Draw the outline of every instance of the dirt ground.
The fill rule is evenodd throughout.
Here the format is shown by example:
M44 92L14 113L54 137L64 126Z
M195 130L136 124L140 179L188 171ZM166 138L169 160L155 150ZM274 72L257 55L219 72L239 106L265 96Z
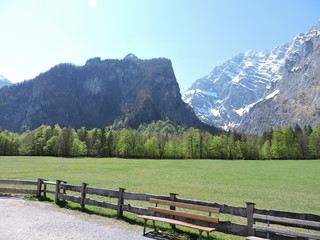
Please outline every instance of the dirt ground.
M72 239L79 240L104 240L108 239L113 240L146 240L147 238L142 236L142 226L133 226L125 222L89 214L79 212L61 208L52 204L36 201L32 201L21 198L4 196L0 196L0 240L20 240L24 239L29 240L68 240Z

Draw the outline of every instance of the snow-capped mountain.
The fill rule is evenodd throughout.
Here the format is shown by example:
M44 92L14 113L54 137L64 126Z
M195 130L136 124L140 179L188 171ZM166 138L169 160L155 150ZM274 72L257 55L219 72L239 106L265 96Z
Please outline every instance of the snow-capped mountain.
M197 116L204 122L208 124L223 128L226 130L237 128L248 132L250 126L238 128L240 124L245 125L248 123L243 121L243 118L250 119L249 111L264 102L275 98L284 88L288 88L286 85L290 84L290 79L283 80L288 68L296 72L295 67L302 55L310 55L315 49L309 39L318 37L317 31L319 23L306 34L300 34L289 44L282 45L276 48L272 51L255 52L251 50L244 53L239 54L222 65L214 68L210 74L197 80L187 91L182 94L183 100L191 106L192 106Z
M285 55L290 45L286 44L277 48L271 52L266 51L258 52L250 50L244 53L239 54L222 65L214 68L210 74L197 80L182 96L185 102L192 106L197 116L204 122L208 124L223 128L227 130L236 126L239 124L244 113L248 111L253 104L270 92L273 83L281 78L281 74L279 74L284 62Z
M286 54L284 65L281 75L281 79L275 83L272 90L273 95L268 98L262 99L252 107L249 113L244 115L240 124L237 130L242 132L255 134L275 128L280 128L286 126L294 126L297 124L302 127L307 126L316 127L320 125L320 35L320 20L316 25L312 27L308 33L304 34L302 33L296 36L291 43Z
M11 83L8 79L4 78L1 74L0 76L0 88L4 86L7 86L12 85L12 81Z

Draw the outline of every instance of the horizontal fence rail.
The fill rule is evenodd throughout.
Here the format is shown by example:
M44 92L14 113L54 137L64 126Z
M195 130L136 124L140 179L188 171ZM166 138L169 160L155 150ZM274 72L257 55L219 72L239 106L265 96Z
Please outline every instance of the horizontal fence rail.
M251 236L265 237L268 239L281 239L298 239L296 240L305 239L313 240L320 239L320 233L315 231L320 231L320 223L318 215L303 213L295 213L282 211L254 209L255 203L247 203L247 206L251 213L247 216L248 220L248 234ZM306 233L305 229L310 229L317 233L307 232ZM256 222L262 223L266 225L256 224ZM311 219L316 221L304 220L306 219Z
M219 208L221 214L227 214L247 219L247 225L228 221L224 221L220 219L220 223L210 223L210 227L214 227L216 231L239 236L248 236L254 234L254 229L260 228L255 223L255 219L259 219L259 222L279 222L279 218L293 218L297 220L286 221L285 225L295 227L302 227L306 229L320 230L320 215L305 213L298 213L282 211L255 209L255 203L247 203L247 207L237 207L218 203L187 199L177 197L178 194L171 193L169 196L161 195L157 195L142 193L136 193L126 192L124 188L119 188L119 190L112 190L99 188L89 187L87 183L82 183L82 185L73 185L69 184L65 181L57 180L55 182L42 179L36 181L22 180L12 180L0 179L0 185L6 185L0 188L0 193L11 194L27 194L36 195L37 197L46 196L46 194L53 194L56 203L63 201L67 201L79 204L83 210L87 206L94 206L109 209L116 211L118 217L123 217L123 211L141 215L151 215L147 208L125 204L125 201L130 200L148 202L151 198L175 201L180 203L193 204L209 207ZM116 203L112 203L95 199L94 196L117 199ZM31 186L30 189L19 189L6 187L8 185L18 185ZM208 227L208 224L200 220L193 220L192 223ZM301 236L291 238L278 236L276 237L280 240L289 239L296 240L301 239ZM191 221L184 217L176 217L176 220ZM168 217L168 214L157 213L156 216ZM77 193L76 196L70 195L72 192ZM308 221L308 225L303 221ZM90 197L86 196L90 193ZM304 236L312 236L308 234ZM268 219L264 216L267 215Z
M320 215L318 215L307 213L298 213L282 211L274 210L267 210L255 209L255 213L257 214L266 215L277 217L291 218L303 220L312 221L316 221L320 222Z
M33 186L30 188L35 188L33 189L20 188L4 187L0 187L0 193L13 194L22 194L33 195L37 195L38 193L37 189L34 187L38 185L38 181L24 180L14 180L0 179L0 185L20 185L25 187L26 186Z
M36 186L38 183L38 181L26 180L14 180L0 179L0 184L15 185L32 185Z
M280 217L276 217L268 215L254 214L253 215L254 219L260 220L258 221L260 222L267 223L267 222L275 224L277 223L281 223L281 225L289 226L294 227L306 228L307 229L320 230L320 222L304 220L288 218Z
M230 206L225 204L221 204L208 202L203 201L186 199L178 198L176 201L184 203L200 205L205 206L218 208L220 209L220 213L228 214L236 216L245 217L247 217L247 208L243 207L238 207Z

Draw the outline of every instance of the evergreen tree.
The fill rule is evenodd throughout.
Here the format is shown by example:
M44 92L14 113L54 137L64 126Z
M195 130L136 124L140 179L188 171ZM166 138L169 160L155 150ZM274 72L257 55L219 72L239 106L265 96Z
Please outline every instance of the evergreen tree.
M210 158L219 159L225 159L227 156L227 150L225 142L226 141L222 138L227 138L224 136L213 136L213 137L209 145L210 154Z
M183 158L185 157L184 153L184 149L182 141L182 138L177 136L170 136L167 143L166 142L164 153L164 157L167 158L178 159Z
M80 141L87 143L88 139L88 133L87 128L83 127L81 127L81 128L77 130L78 137Z
M237 140L235 143L235 156L233 156L237 159L241 159L243 158L243 154L242 145L240 140Z
M150 158L160 158L159 143L160 145L158 138L154 136L150 139L147 139L144 145L145 149L145 156L148 156Z
M87 150L86 143L81 141L77 138L74 138L70 149L70 156L76 157L85 156L87 154Z
M272 142L272 157L276 159L280 159L285 157L285 152L287 151L285 148L284 142L281 129L275 129L273 133Z
M7 134L0 133L0 155L14 155L17 151L17 147L15 141L8 136L5 135Z
M101 143L100 138L101 140L100 132L98 129L94 128L88 132L87 139L87 145L88 155L94 157L99 155L101 147Z
M311 134L310 135L308 139L308 145L309 153L310 157L320 159L320 128L315 128Z
M100 146L99 155L103 157L104 156L106 156L106 151L105 153L106 147L106 133L105 128L101 128L100 131L99 138L100 136Z
M129 157L133 156L134 149L133 148L133 141L132 136L130 131L126 129L122 129L119 136L119 140L117 144L117 148L120 155L120 156L125 157Z
M43 150L45 154L45 155L52 156L57 156L59 155L58 146L59 148L58 143L58 141L59 137L57 136L52 136L46 143L46 144L43 148Z
M108 130L110 131L107 131L105 135L106 141L103 151L104 152L104 156L109 157L114 157L115 155L115 143L114 145L115 140L113 135L114 135L112 130Z
M190 128L189 128L186 133L185 136L185 149L186 157L189 158L197 159L200 158L200 133L198 129Z
M61 134L58 138L58 155L61 156L68 157L70 154L70 150L72 145L73 139L73 132L74 130L70 128L63 128L61 132Z
M262 147L260 151L260 158L263 159L270 159L272 158L272 154L270 140L266 140Z
M225 143L227 147L227 159L235 159L236 157L236 150L235 139L235 135L233 133L229 133L225 139L226 141L226 143Z

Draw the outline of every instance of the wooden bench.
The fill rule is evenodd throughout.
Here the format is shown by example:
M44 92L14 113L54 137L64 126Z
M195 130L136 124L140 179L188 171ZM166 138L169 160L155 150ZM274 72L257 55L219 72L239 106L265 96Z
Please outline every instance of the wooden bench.
M302 232L294 230L289 230L284 228L270 227L270 223L278 225L294 227L301 228L316 230L320 230L320 222L310 221L291 218L276 217L267 215L257 214L253 214L254 221L266 223L266 225L259 225L253 224L253 230L258 231L266 232L266 238L260 238L252 236L247 237L246 240L264 240L271 239L268 233L274 233L278 235L281 235L289 237L296 237L315 240L320 240L320 234L306 232Z
M156 232L155 221L161 222L168 223L172 225L178 225L199 230L200 235L199 238L200 240L202 237L202 233L207 231L207 236L209 239L209 233L215 230L215 228L202 226L194 223L189 223L188 220L195 222L200 221L208 225L219 222L218 218L211 216L211 213L219 213L220 209L218 208L202 206L193 204L189 204L171 201L150 198L149 202L157 205L154 207L148 207L148 211L152 212L155 215L160 214L165 216L169 215L169 217L150 216L144 215L137 216L145 220L143 234L146 235L146 225L148 220L153 221L153 227ZM209 213L209 216L198 214L185 212L181 211L178 211L174 208L187 209L194 210ZM158 207L158 205L162 205L169 206L170 209ZM174 218L180 218L178 219Z

